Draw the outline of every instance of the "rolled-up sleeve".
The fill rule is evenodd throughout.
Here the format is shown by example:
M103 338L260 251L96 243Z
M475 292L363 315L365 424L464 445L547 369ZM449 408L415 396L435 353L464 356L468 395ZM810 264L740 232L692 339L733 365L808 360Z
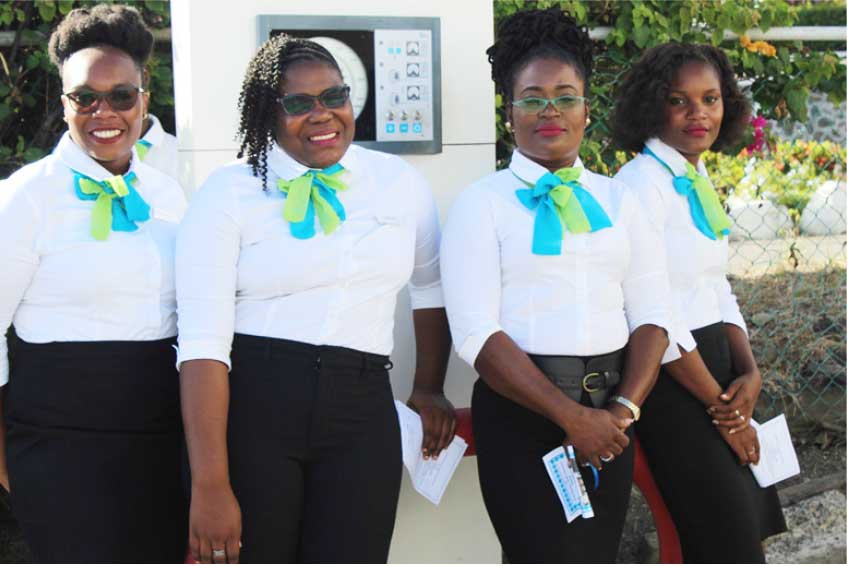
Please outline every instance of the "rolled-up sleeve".
M626 189L623 201L623 213L628 215L628 229L630 248L630 256L628 268L622 285L624 294L626 316L630 333L634 332L638 327L649 324L663 328L669 336L673 335L671 294L663 243L660 231L649 223L646 214L633 195Z
M0 322L0 386L5 385L9 379L8 347L5 335L26 292L39 265L39 256L36 250L37 235L40 218L37 206L28 195L25 186L16 186L7 181L0 184L0 239L3 243L0 247Z
M416 244L413 271L408 285L412 309L440 308L445 306L441 281L440 254L440 229L438 212L433 195L425 179L417 173L411 172L411 178L416 218Z
M746 333L748 333L746 323L743 317L736 297L726 276L721 276L715 281L714 286L719 308L721 313L722 321L725 323L733 324L739 327Z
M501 292L500 248L491 207L484 190L479 187L472 187L461 194L452 209L444 231L441 249L442 275L447 314L455 347L460 357L473 367L479 353L487 339L493 334L502 330L499 320Z
M185 361L196 359L210 359L224 362L230 369L230 354L235 324L235 308L238 258L240 249L239 204L234 192L226 186L226 176L213 177L205 183L192 200L178 232L176 251L176 285L178 313L178 366Z

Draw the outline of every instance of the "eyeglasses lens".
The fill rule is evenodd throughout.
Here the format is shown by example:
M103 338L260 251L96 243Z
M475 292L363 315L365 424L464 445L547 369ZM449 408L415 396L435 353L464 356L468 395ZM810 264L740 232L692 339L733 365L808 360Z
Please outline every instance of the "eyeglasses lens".
M76 112L83 114L93 113L99 105L100 102L105 98L111 108L116 111L125 111L129 110L135 106L138 100L139 89L124 87L118 87L106 93L99 93L87 90L83 90L67 94L68 98L72 101Z
M349 97L349 87L345 86L333 87L324 91L318 96L303 94L291 94L283 96L280 100L282 107L287 114L294 115L299 115L304 114L312 110L317 99L325 108L338 108L344 106Z

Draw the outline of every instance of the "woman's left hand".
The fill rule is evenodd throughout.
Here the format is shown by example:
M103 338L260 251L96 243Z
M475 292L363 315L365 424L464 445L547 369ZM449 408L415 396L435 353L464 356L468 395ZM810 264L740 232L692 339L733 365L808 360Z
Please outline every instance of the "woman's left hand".
M407 402L408 406L419 414L422 420L423 430L422 452L425 459L438 458L441 451L447 447L453 439L456 427L456 420L454 407L445 396L442 391L432 391L419 387L414 387L413 391Z
M725 403L709 407L708 411L716 426L726 428L733 432L740 432L748 427L761 389L762 381L759 370L744 374L734 380L720 397Z

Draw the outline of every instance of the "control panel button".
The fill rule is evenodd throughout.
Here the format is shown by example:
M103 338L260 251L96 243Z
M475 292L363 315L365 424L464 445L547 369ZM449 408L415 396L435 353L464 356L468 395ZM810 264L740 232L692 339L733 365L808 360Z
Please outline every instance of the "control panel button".
M393 123L387 123L385 127L387 133L390 134L395 133L395 124Z
M406 123L401 123L399 129L400 133L407 133L409 125Z
M414 122L413 125L413 132L418 134L422 132L422 126L421 122Z

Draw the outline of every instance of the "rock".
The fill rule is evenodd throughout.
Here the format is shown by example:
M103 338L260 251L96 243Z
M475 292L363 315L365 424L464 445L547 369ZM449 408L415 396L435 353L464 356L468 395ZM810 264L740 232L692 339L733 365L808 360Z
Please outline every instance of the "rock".
M831 490L788 507L784 510L789 531L765 540L767 563L846 563L846 526L847 522L846 497L841 491Z
M753 239L761 240L768 239L774 239L785 234L792 229L793 224L785 207L774 203L768 200L758 200L748 201L738 198L730 198L728 202L729 208L729 216L733 223L730 232L730 239L734 241Z
M831 180L824 183L818 188L803 211L800 220L800 231L806 235L833 235L846 233L846 211L847 203L846 184L842 181Z
M771 321L773 317L771 314L764 312L759 312L752 316L751 319L754 325L759 326L764 326Z

